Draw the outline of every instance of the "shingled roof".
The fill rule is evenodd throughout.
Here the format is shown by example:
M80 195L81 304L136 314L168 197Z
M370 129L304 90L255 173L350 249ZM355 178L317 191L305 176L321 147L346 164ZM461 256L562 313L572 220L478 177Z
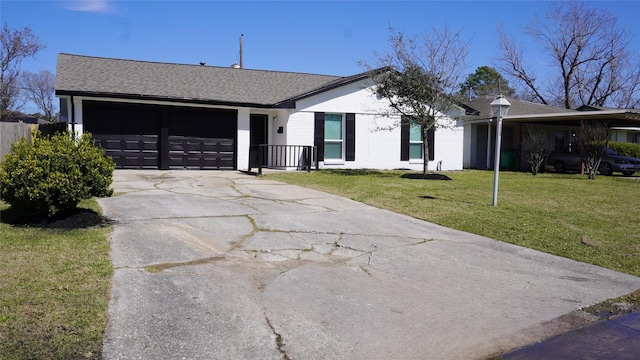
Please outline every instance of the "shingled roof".
M531 102L515 99L516 98L507 97L506 99L511 103L507 116L526 115L538 115L547 114L568 113L572 113L577 111ZM463 117L464 120L474 120L489 119L493 117L492 110L490 104L495 98L495 96L483 96L467 101L462 104L466 109L466 116Z
M58 57L56 75L56 95L108 96L121 98L159 100L257 107L291 107L294 100L365 78L365 73L347 77L287 72L240 69L235 68L139 61L74 55L60 53Z

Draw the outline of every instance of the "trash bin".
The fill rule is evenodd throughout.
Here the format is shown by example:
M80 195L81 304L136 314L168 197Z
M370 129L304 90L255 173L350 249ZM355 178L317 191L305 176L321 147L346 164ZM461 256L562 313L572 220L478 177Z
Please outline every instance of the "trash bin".
M517 149L502 149L501 151L500 166L500 170L506 170L513 171L517 170Z

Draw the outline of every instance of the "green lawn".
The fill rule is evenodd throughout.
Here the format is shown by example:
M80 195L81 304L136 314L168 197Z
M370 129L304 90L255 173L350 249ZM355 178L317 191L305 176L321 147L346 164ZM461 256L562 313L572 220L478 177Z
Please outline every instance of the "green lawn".
M82 208L89 209L57 223L61 228L53 228L34 225L11 225L6 222L12 216L6 204L0 202L0 264L0 359L77 359L100 358L103 336L107 321L107 311L112 270L107 235L110 229L95 212L100 210L94 199L81 203Z
M333 193L375 206L453 228L516 244L592 264L640 276L640 178L632 178L597 176L595 180L588 180L585 175L563 175L546 173L533 176L528 173L500 172L498 207L492 207L493 172L472 170L446 173L453 181L404 179L400 177L404 172L393 171L337 170L324 170L315 172L281 172L269 174L264 177Z

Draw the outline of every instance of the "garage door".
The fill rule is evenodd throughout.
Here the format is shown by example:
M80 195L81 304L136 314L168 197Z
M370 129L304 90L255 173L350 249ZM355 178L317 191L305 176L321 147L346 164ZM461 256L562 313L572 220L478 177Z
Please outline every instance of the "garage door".
M97 134L93 136L94 140L106 150L106 155L112 157L116 164L116 168L137 168L141 169L148 168L154 169L158 168L158 136L154 135L119 135Z
M168 126L168 133L169 169L207 169L230 170L236 169L236 150L235 141L237 130L237 111L210 109L176 107L167 110Z
M94 138L116 162L117 168L128 169L217 169L226 170L236 169L236 154L237 112L233 110L210 109L89 101L83 101L83 113L84 131L92 133Z
M85 132L90 132L98 143L106 150L107 154L112 157L118 168L157 169L159 165L159 149L158 142L160 126L159 112L155 106L149 105L111 103L112 102L83 101L83 128Z
M179 168L192 169L208 169L229 170L234 169L235 160L234 153L234 144L233 139L223 138L206 138L175 136L169 136L169 166L173 169Z

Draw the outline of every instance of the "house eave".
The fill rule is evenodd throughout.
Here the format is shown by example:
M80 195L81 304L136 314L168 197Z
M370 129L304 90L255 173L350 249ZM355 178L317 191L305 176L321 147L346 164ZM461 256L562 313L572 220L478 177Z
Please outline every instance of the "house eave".
M493 120L492 118L470 118L467 116L463 116L461 119L464 124L484 124L490 122L494 121Z
M240 102L206 99L169 97L139 94L114 93L102 92L83 91L55 90L55 96L72 96L95 97L104 97L120 99L147 101L160 101L178 103L210 105L249 108L262 108L266 109L277 108L287 108L291 104L285 103L271 104L267 104L244 102Z
M506 123L522 123L537 124L554 125L579 126L581 121L597 121L599 120L608 122L610 127L622 127L627 128L631 126L636 127L640 125L640 112L633 111L622 109L616 109L614 110L586 111L576 112L568 112L525 115L508 115L502 119ZM464 124L483 124L492 121L492 118L474 118L468 115L462 118Z
M515 115L511 116L507 115L504 119L505 121L514 122L524 122L532 120L565 119L586 120L598 118L607 119L617 119L640 120L640 112L636 112L627 110L623 110L619 110L586 111L579 112L559 113L540 114L530 115Z
M638 126L640 123L640 112L632 111L621 109L615 110L589 111L563 113L540 114L532 115L515 115L511 116L507 115L503 120L507 123L530 123L553 124L562 125L579 126L581 121L606 121L610 127L621 127Z

